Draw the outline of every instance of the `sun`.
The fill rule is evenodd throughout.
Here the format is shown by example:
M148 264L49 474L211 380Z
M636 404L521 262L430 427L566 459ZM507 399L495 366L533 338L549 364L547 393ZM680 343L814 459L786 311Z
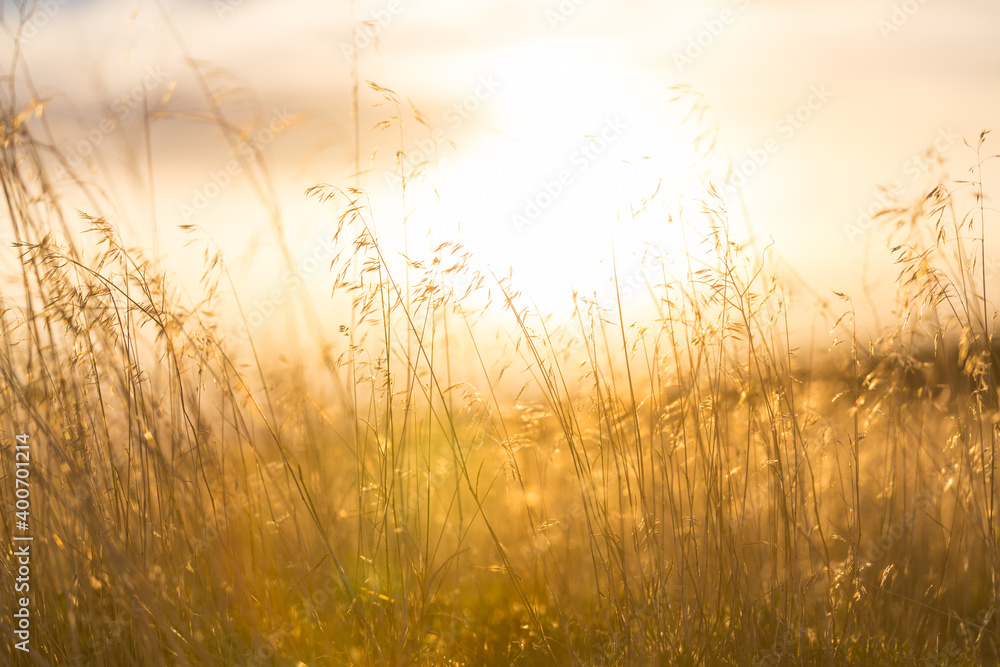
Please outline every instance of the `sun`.
M668 82L654 90L626 64L579 43L554 49L551 45L502 53L495 58L496 69L488 74L496 91L477 105L456 133L457 150L443 149L435 154L432 184L411 182L407 197L409 238L426 235L434 241L457 240L471 251L481 273L511 274L514 286L545 312L561 312L572 306L572 294L607 295L617 269L619 281L662 272L662 260L675 261L684 248L670 217L685 201L695 201L701 192L690 129L681 124L680 111L669 104Z

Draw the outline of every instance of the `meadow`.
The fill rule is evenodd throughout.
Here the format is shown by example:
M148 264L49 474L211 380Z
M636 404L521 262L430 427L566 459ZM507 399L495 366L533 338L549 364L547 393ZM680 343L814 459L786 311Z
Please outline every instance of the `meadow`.
M297 344L255 333L238 303L226 255L194 224L185 229L203 256L202 292L192 296L146 249L127 242L102 210L68 212L50 177L59 157L45 141L40 103L5 100L0 164L13 270L3 283L0 341L4 606L0 660L4 664L161 665L972 665L1000 661L1000 563L997 470L996 276L987 271L986 239L995 220L982 180L992 143L986 133L970 142L963 180L943 176L917 200L888 207L877 216L898 269L896 303L877 332L857 326L863 295L837 294L815 304L815 334L804 344L790 333L787 285L764 246L733 241L724 197L708 186L700 210L676 221L689 239L684 269L646 276L640 292L657 314L630 322L617 291L602 302L579 294L569 324L544 316L503 276L477 273L466 249L451 242L402 259L380 242L380 225L363 187L318 184L303 195L329 208L334 256L324 277L333 293L327 303L294 291ZM17 575L15 435L30 436L31 653L17 651L11 587ZM403 197L416 169L398 159ZM281 247L284 223L275 218L275 244ZM242 327L219 314L242 312ZM374 87L393 108L393 91Z

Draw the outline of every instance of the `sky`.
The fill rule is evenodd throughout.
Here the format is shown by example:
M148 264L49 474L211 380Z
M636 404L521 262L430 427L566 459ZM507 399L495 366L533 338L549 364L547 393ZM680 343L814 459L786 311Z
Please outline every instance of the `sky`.
M266 293L280 272L266 217L240 169L228 171L232 157L217 127L198 120L208 106L192 72L191 58L222 95L222 109L266 158L290 244L299 262L315 256L330 233L331 209L304 197L306 188L319 183L354 185L354 128L351 118L352 62L357 59L360 79L394 91L404 105L403 128L369 129L395 112L367 85L359 93L363 177L384 241L403 249L402 211L407 210L407 250L458 239L471 249L483 269L513 274L515 283L544 309L564 309L572 291L605 292L613 271L640 279L650 268L645 250L652 242L667 250L668 262L686 262L685 240L671 218L681 213L696 222L708 179L722 190L736 239L754 234L816 293L860 293L863 266L877 293L889 294L894 273L884 237L868 217L880 201L879 185L916 197L929 181L928 148L939 154L959 177L975 155L963 144L1000 120L1000 4L973 0L842 1L724 0L719 2L394 0L345 2L237 0L182 2L52 0L40 3L21 29L20 61L41 97L58 146L70 152L103 192L123 231L138 243L153 244L149 188L155 193L158 247L178 267L190 260L178 225L194 224L207 230L233 259L251 294ZM412 166L427 161L425 177L409 183L404 205L391 156L402 146ZM154 177L147 170L141 102L144 85L147 107L158 113L150 129ZM710 125L717 128L721 151L707 161L695 143ZM18 13L5 3L6 67L11 65ZM707 106L700 123L685 119L694 98ZM316 268L308 278L327 293L329 277ZM724 189L727 158L741 187ZM67 201L81 196L67 183ZM694 92L677 99L677 85ZM110 113L115 127L100 129Z

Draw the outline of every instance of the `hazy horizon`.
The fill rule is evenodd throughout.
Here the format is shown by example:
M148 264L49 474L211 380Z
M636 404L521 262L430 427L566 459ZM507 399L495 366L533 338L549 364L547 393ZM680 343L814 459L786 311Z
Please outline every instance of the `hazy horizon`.
M421 178L408 182L407 246L417 257L444 240L463 242L483 274L506 275L542 309L568 315L573 294L607 294L615 268L637 284L653 271L647 246L657 244L682 273L687 254L672 216L697 222L709 183L723 191L735 241L746 242L750 229L787 278L797 312L812 312L815 296L843 292L868 303L861 276L864 265L879 317L890 321L895 267L872 213L889 200L880 187L893 188L906 203L934 184L927 149L939 155L957 179L975 157L961 142L991 128L1000 104L1000 52L975 35L1000 22L1000 8L984 3L849 3L821 9L742 0L668 9L641 2L612 7L596 2L527 3L361 2L337 5L218 0L214 3L54 2L40 5L22 28L20 65L29 69L55 137L83 176L107 189L104 205L131 242L152 245L151 185L163 261L181 271L198 257L184 250L180 225L197 225L218 242L238 274L241 299L256 304L276 287L285 264L267 249L270 227L218 127L200 120L210 108L186 58L194 58L219 96L221 110L265 160L291 249L317 297L328 293L329 275L313 266L332 230L329 210L304 198L305 189L322 182L347 187L359 182L370 198L381 237L402 252L400 182L392 154L405 150L408 170L422 164ZM351 66L358 58L361 180L354 179ZM365 81L393 90L404 105L403 129L370 130L395 113ZM148 89L153 175L148 175L142 108L142 85ZM686 120L694 95L676 101L676 86L685 86L708 106L706 115ZM64 177L60 182L68 208L91 207ZM696 138L715 127L721 144L710 156ZM991 242L986 263L1000 269L1000 260ZM10 31L17 13L4 17Z

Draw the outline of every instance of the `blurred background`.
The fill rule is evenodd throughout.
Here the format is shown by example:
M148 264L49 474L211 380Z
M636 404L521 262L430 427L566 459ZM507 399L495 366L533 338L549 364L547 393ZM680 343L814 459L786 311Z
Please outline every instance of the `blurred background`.
M962 178L976 154L963 143L995 125L1000 102L999 6L986 0L825 3L740 0L666 4L644 1L561 0L496 2L427 0L151 2L53 0L26 4L27 20L14 3L4 3L5 70L24 70L11 96L42 99L49 137L74 169L54 173L67 208L105 210L129 242L155 248L163 264L180 270L203 257L186 249L181 225L194 225L211 235L228 256L244 303L255 303L282 286L283 263L271 236L276 213L297 267L317 295L329 295L328 242L334 225L330 206L305 197L306 188L320 183L363 187L372 203L374 223L384 243L413 257L445 240L458 240L471 252L477 269L506 274L545 311L568 312L573 291L599 295L610 290L613 274L638 289L648 276L685 267L697 244L674 222L682 217L696 226L713 185L728 210L734 242L755 241L778 258L803 311L835 290L859 297L867 282L875 307L889 312L895 270L873 213L888 203L920 197L942 170ZM666 266L646 252L652 243L666 252ZM219 128L220 115L235 134Z

